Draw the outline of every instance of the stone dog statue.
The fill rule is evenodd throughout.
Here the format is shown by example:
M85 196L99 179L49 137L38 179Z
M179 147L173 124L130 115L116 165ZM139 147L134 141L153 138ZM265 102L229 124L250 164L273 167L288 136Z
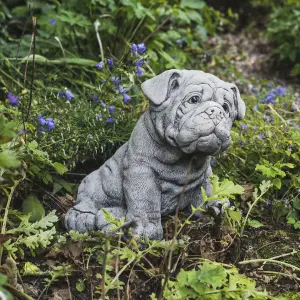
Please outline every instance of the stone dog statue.
M79 187L76 205L68 211L64 221L68 230L83 232L98 230L110 232L110 224L105 219L102 207L117 218L126 217L126 221L134 221L135 226L133 232L143 237L147 236L151 239L162 239L163 233L161 222L161 216L174 212L177 206L181 209L192 206L197 207L201 204L201 186L209 195L211 188L208 178L211 174L210 157L228 148L230 144L230 130L234 121L243 119L246 109L238 89L235 85L223 81L211 74L200 71L172 69L144 82L141 86L143 92L150 102L150 108L142 115L134 129L129 140L108 160L97 170L86 176ZM189 169L189 162L193 157L193 162Z

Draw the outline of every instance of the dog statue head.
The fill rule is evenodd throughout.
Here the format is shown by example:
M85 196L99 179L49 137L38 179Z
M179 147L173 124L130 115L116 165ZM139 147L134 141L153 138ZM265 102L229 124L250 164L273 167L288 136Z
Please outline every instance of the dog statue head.
M211 74L200 71L188 70L179 70L173 69L164 72L157 76L142 83L142 90L144 94L150 101L150 113L152 121L159 137L166 141L172 146L180 148L183 152L189 154L198 152L208 155L213 155L227 149L230 145L230 130L234 121L243 119L245 114L246 109L244 101L241 99L238 88L234 85L223 81Z

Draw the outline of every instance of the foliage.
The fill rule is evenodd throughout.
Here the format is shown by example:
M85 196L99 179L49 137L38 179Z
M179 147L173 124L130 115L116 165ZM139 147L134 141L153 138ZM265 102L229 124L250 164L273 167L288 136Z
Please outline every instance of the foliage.
M194 269L187 271L182 269L178 274L176 279L168 282L168 288L164 292L165 299L175 300L176 299L203 299L207 300L222 299L277 299L272 297L268 298L268 295L265 291L261 292L256 289L256 285L254 281L239 274L237 268L226 268L221 264L214 262L205 261Z

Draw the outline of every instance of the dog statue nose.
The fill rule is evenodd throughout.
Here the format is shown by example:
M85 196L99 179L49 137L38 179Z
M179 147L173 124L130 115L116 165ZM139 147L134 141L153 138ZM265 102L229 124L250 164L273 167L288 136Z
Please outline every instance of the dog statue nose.
M204 111L208 114L208 115L210 119L218 119L216 120L221 121L223 119L224 115L223 111L218 107L214 106L215 107L210 107Z

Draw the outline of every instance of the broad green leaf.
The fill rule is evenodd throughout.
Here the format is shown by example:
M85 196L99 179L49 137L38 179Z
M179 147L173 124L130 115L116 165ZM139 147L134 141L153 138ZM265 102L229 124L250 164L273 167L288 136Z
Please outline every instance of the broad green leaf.
M34 222L41 220L45 215L45 211L41 203L38 199L34 194L30 194L23 202L22 207L22 212L25 214L31 214L29 221Z
M22 275L33 274L37 274L41 273L41 270L34 264L30 262L25 262L24 266L22 270Z
M265 225L260 222L254 219L248 219L248 224L250 227L257 228L264 226Z
M210 284L214 289L219 288L225 283L226 279L226 274L225 270L222 266L215 264L204 262L201 268L201 271L198 277L199 281L203 283Z
M280 179L278 178L276 178L272 181L274 186L278 189L280 189L282 184Z
M85 284L83 279L79 279L76 283L76 288L79 292L83 292L85 289Z
M201 9L206 5L204 1L200 0L181 0L181 5L182 7L186 7L194 9Z
M292 205L296 210L300 211L300 199L298 198L296 198L296 199L292 201Z
M257 164L255 170L260 172L267 177L271 177L273 178L277 176L284 177L286 175L285 172L274 166L268 166Z
M240 222L242 217L241 212L240 210L235 211L233 210L229 210L227 211L229 215L232 220L239 223Z
M68 171L68 169L63 165L60 163L56 162L52 164L52 165L59 174L61 175Z
M0 168L7 168L5 169L12 168L18 168L21 164L21 162L16 153L10 150L5 150L2 152L0 152Z

